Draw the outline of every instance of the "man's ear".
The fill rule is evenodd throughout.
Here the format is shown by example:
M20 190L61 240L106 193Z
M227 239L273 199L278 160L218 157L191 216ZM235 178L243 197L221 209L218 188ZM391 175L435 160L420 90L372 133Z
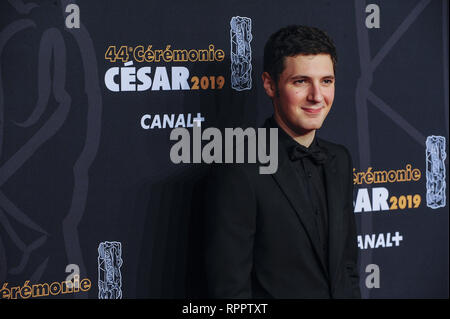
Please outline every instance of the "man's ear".
M263 84L266 93L271 99L275 98L276 94L276 87L275 83L272 79L268 72L263 72L262 76Z

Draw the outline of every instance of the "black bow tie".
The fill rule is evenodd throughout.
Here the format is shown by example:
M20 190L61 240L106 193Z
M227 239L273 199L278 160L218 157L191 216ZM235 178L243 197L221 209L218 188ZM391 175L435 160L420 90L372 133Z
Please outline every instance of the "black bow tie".
M290 156L291 161L299 160L300 159L306 157L311 157L316 164L322 164L326 161L327 157L326 152L321 149L318 147L313 147L309 149L303 148L299 146L295 146L290 149L289 157Z

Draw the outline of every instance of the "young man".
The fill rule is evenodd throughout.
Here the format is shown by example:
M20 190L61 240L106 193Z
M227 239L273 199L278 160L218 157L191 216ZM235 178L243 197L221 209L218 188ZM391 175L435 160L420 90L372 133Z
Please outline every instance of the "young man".
M253 164L224 166L214 171L206 195L206 275L210 296L218 298L360 298L359 281L357 266L357 241L352 199L352 163L350 155L345 147L317 138L315 133L322 125L333 103L335 86L336 49L331 39L320 29L303 26L288 26L274 33L267 42L264 51L264 72L262 77L266 93L272 99L274 114L263 126L278 128L278 169L273 175L261 175Z

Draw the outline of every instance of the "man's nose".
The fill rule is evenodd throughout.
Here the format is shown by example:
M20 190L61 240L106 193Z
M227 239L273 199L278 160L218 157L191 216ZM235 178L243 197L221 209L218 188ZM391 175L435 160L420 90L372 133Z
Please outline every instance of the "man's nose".
M320 87L318 84L314 84L310 87L310 91L308 97L309 100L315 102L322 102L323 100L323 96L321 92Z

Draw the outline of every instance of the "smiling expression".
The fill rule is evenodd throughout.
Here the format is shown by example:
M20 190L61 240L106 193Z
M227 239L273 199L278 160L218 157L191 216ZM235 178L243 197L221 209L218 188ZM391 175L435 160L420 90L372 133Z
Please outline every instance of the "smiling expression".
M334 99L335 85L334 69L330 55L326 54L319 54L315 55L299 55L292 57L285 57L284 64L284 69L279 78L277 86L266 71L263 75L264 88L273 101L275 113L275 118L280 125L295 135L305 135L320 128L327 115L331 108Z

